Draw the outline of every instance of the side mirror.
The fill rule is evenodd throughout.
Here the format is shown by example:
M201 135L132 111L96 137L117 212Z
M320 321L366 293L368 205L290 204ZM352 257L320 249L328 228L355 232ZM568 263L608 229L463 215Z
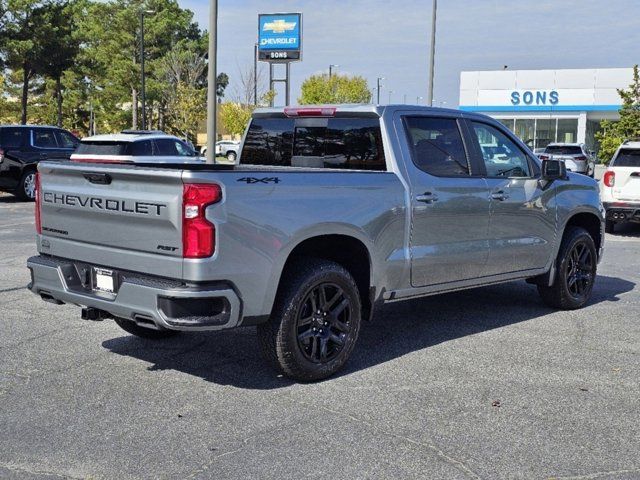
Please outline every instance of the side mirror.
M542 161L542 180L551 181L562 179L566 178L567 174L566 169L566 165L564 161L560 160L547 159Z

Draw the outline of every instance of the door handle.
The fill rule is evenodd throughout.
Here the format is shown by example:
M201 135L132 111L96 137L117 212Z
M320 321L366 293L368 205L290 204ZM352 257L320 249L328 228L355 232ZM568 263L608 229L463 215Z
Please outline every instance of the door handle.
M508 199L509 195L503 191L501 189L500 191L492 192L491 195L491 199L495 200L504 201Z
M430 192L427 192L422 195L420 195L416 196L416 201L424 203L431 204L437 201L438 201L438 196Z

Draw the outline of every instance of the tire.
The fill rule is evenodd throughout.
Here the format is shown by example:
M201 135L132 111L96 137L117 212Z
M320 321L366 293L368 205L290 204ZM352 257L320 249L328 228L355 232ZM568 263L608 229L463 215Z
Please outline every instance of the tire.
M146 339L156 340L170 338L175 336L181 332L170 330L155 330L138 326L135 322L125 319L116 317L114 320L123 330L135 336Z
M227 151L226 158L231 162L235 162L237 157L237 155L235 152L231 151L229 151L228 153Z
M17 197L23 200L28 201L35 201L35 180L36 170L27 170L22 176L16 194Z
M553 286L538 285L538 291L543 300L548 306L564 310L572 310L582 308L589 300L596 277L597 269L597 254L594 240L584 228L569 226L565 232L556 262L556 271Z
M304 382L318 381L333 375L345 365L355 346L360 330L362 310L358 289L352 275L338 263L317 259L304 259L291 266L285 274L269 321L258 326L258 337L263 355L275 369L291 379Z
M605 232L611 234L613 234L615 230L615 222L608 220L606 220L605 223Z

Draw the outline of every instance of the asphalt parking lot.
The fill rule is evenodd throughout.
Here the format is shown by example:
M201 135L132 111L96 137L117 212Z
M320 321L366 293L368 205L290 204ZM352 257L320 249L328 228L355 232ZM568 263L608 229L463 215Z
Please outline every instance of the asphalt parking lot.
M35 252L31 204L19 203L9 196L0 196L0 478L19 479L99 478L298 478L595 479L637 479L640 471L640 226L629 226L606 239L606 251L590 306L576 312L555 312L543 306L533 286L518 282L386 306L372 324L366 324L355 352L345 371L334 379L311 385L294 384L273 374L260 359L253 329L190 335L153 343L129 336L111 321L96 323L81 320L78 307L46 304L24 289L30 278L24 261Z

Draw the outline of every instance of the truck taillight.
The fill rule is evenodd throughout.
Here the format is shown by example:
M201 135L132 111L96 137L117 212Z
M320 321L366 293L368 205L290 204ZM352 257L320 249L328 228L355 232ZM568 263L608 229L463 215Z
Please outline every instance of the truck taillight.
M41 191L40 176L38 172L36 172L35 177L35 224L37 233L40 234L42 233L41 218Z
M547 155L543 155L542 154L538 155L539 159L542 160L549 160L550 157Z
M613 171L606 171L603 177L603 183L608 187L613 187L615 184L615 172Z
M222 192L219 185L211 184L185 184L183 188L183 210L182 214L183 244L183 258L206 258L212 256L215 251L215 226L206 219L205 215L206 207L222 200Z

